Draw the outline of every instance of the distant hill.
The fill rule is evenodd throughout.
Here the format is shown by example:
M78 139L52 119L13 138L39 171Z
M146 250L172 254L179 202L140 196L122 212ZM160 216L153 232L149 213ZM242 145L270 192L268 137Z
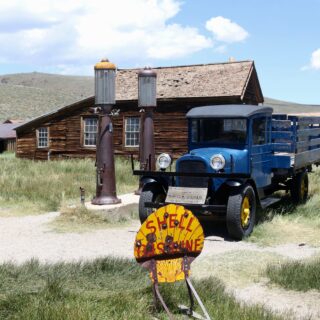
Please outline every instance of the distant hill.
M0 120L11 118L30 119L87 97L93 95L94 89L93 77L77 76L67 76L51 74L47 74L34 72L30 73L6 75L0 76Z
M314 105L300 104L292 102L283 101L265 97L265 100L264 105L273 107L275 113L292 113L290 114L299 113L320 113L320 105Z
M27 73L6 75L0 76L0 122L10 118L27 120L41 115L77 101L93 95L94 91L94 86L93 77L85 76L68 76L33 72L35 73ZM320 112L320 105L309 105L299 104L267 98L265 98L265 104L274 108L275 112L280 113L296 113L311 112L313 113Z

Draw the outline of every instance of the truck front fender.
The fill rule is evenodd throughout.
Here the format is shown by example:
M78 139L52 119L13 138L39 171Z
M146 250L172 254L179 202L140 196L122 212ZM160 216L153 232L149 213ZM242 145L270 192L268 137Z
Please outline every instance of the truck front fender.
M144 176L140 178L140 181L143 185L150 184L154 183L158 185L166 192L167 192L168 188L168 181L160 177Z
M224 183L228 186L231 187L238 187L244 184L243 181L235 180L228 180Z
M226 190L225 188L229 189L228 194L235 192L237 192L237 189L239 189L246 184L250 184L254 190L256 196L257 204L258 205L260 205L260 195L257 188L255 183L254 180L250 179L229 179L231 180L227 180L223 185L225 187L220 189L224 192L219 193L222 194L227 191Z

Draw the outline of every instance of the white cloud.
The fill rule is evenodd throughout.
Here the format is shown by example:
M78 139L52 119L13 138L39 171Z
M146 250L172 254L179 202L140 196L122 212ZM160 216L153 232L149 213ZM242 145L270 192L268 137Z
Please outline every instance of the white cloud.
M312 69L316 70L320 70L320 48L316 50L311 54L311 58L309 64L302 67L301 68L300 70L303 71L311 70Z
M213 46L212 39L201 34L197 28L172 23L169 19L175 17L180 10L182 3L178 0L65 0L12 0L0 5L0 42L5 43L0 52L0 61L11 63L37 64L40 69L47 68L51 70L55 67L62 72L73 70L78 73L87 70L87 66L92 65L100 58L106 56L116 63L121 64L121 61L132 61L136 64L161 59L169 59L182 57Z
M199 48L207 48L212 46L212 41L203 36L199 34L196 28L184 27L179 26L181 25L173 24L162 30L148 37L148 43L147 54L149 58L168 59L176 57L180 57L184 56L186 52L191 53L199 51Z
M207 21L206 24L206 28L213 33L215 40L228 43L239 42L244 41L249 35L249 34L246 30L236 23L231 21L230 19L225 18L221 16L217 16L219 17L214 17Z
M320 70L320 48L316 50L312 53L310 67L311 65L311 68L318 70Z

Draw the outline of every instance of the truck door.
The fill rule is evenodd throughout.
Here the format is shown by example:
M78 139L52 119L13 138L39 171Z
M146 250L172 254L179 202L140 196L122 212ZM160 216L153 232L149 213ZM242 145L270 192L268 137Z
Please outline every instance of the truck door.
M266 186L271 184L271 163L272 159L271 148L271 141L270 130L268 130L271 124L271 117L264 116L260 116L252 119L251 150L251 173L253 178L256 183L257 188L262 188Z

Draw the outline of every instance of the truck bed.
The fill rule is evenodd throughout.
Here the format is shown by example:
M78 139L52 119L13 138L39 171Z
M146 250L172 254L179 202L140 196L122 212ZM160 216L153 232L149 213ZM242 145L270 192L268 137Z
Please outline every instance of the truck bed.
M275 167L288 166L297 169L311 165L320 163L320 117L287 115L283 114L279 115L273 115L272 120L272 125L271 134L273 150L275 157Z

